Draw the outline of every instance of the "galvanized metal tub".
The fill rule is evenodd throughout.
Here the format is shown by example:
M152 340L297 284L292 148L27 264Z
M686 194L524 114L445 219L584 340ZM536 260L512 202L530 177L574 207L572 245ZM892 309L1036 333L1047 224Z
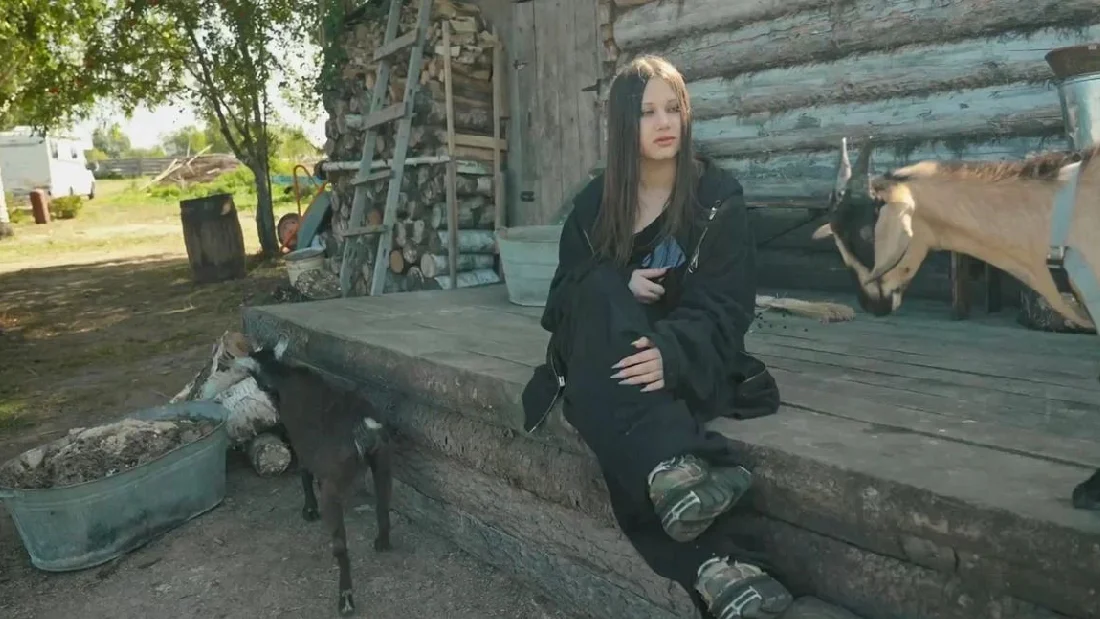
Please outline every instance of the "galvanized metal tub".
M112 476L71 486L46 489L22 489L0 488L0 497L11 516L34 566L45 571L57 572L78 570L96 566L142 546L162 534L214 508L224 499L226 486L226 455L228 440L225 424L226 408L212 401L188 401L136 412L126 417L143 420L169 419L184 414L218 421L213 432L197 441L177 448L154 460Z
M498 245L509 301L515 305L540 307L545 305L550 283L557 266L559 242L563 225L539 225L514 227L499 230L497 234Z
M1089 44L1058 48L1050 51L1045 57L1048 64L1056 75L1058 94L1061 105L1066 134L1075 149L1084 149L1093 147L1100 139L1100 45Z

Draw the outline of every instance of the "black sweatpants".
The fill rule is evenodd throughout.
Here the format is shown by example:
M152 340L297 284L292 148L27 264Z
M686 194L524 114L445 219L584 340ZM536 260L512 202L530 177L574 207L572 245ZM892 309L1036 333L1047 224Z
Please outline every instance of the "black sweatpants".
M569 343L563 413L598 458L610 495L610 501L620 528L654 572L681 584L698 604L694 583L699 566L711 557L737 555L737 549L713 527L692 542L676 542L665 533L648 495L648 474L658 463L677 456L693 454L715 466L736 464L730 442L718 433L707 431L683 402L666 389L642 393L640 385L621 385L610 376L617 372L611 365L638 351L631 343L651 331L644 307L636 301L623 279L611 267L597 267L578 284L571 308Z

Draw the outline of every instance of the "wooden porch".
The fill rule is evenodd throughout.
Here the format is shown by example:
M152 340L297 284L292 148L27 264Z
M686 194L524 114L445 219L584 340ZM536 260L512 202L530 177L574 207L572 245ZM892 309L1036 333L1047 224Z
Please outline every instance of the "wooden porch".
M1035 610L1004 616L1048 618L1047 610L1074 617L1100 617L1100 592L1095 587L1096 566L1100 564L1100 516L1070 507L1070 491L1100 464L1100 346L1095 336L1038 333L1016 325L1008 313L974 313L968 321L954 321L943 303L909 301L895 317L876 318L860 313L853 322L829 324L767 312L758 319L748 339L749 351L765 360L779 383L784 405L778 415L749 421L717 420L711 426L737 441L759 474L760 490L753 504L762 515L759 531L804 589L869 618L899 615L978 619L1015 604ZM521 432L519 394L533 366L542 361L547 336L537 324L541 309L510 305L500 285L476 289L412 293L256 308L245 313L246 330L267 341L279 333L292 334L291 355L361 383L401 392L437 410L457 412L456 417L507 433L489 448L483 439L453 431L445 441L419 425L444 423L433 414L415 421L399 411L394 421L406 434L518 488L609 525L590 457L558 416L529 438ZM623 576L646 595L654 586L643 576ZM543 456L500 454L529 444ZM578 545L563 543L547 553L577 553Z

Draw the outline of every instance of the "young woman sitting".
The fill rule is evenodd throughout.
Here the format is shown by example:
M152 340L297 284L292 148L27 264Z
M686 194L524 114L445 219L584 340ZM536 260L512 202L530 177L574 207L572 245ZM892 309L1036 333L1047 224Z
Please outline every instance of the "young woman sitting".
M698 604L716 618L770 619L779 616L793 601L786 588L756 565L738 560L728 540L710 525L735 504L750 487L752 475L737 462L731 441L702 425L718 415L751 416L773 413L778 407L778 391L761 363L744 353L744 335L754 318L755 299L754 248L741 186L733 176L693 151L690 107L683 78L670 63L650 55L633 61L612 82L609 103L608 161L605 171L580 192L562 230L557 271L552 281L541 325L552 334L545 365L539 367L523 392L528 432L540 425L558 397L564 395L563 413L598 459L618 525L653 571L682 585ZM764 412L743 415L736 410L746 362L757 364L753 379L763 379Z

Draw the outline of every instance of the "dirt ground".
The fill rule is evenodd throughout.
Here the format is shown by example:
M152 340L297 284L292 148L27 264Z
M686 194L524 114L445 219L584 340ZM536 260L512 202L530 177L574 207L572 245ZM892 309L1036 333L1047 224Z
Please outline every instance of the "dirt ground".
M272 302L274 290L285 280L284 268L250 259L248 278L198 287L191 282L184 246L171 212L144 219L129 214L126 221L97 225L94 213L84 220L47 226L19 226L16 238L0 241L0 462L66 433L70 429L111 421L134 409L162 404L181 389L209 358L211 344L226 330L240 328L241 307ZM51 574L34 569L7 512L0 506L0 616L8 619L57 618L72 614L87 618L135 619L149 617L336 617L336 567L320 523L301 520L301 489L294 470L276 478L258 478L236 453L231 453L227 500L218 508L111 564L70 574ZM478 618L566 618L530 590L395 514L393 552L379 555L372 550L374 519L369 510L348 512L348 531L358 616L385 618L431 617ZM256 249L253 222L241 216L249 251Z

